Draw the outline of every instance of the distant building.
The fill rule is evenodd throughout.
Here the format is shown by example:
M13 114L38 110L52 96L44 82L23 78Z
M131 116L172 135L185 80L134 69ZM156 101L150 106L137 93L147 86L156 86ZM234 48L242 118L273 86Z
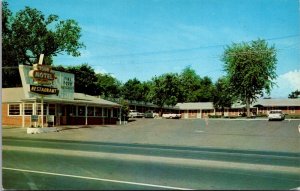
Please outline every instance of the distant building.
M282 110L285 114L292 115L300 115L300 99L259 99L251 105L250 109L253 115L267 115L270 110L278 109ZM180 103L176 104L182 115L182 118L204 118L210 115L222 115L221 109L215 109L212 102L194 102L192 103ZM225 108L224 112L224 116L233 117L237 117L242 113L246 112L246 106L238 103L234 103L230 108Z

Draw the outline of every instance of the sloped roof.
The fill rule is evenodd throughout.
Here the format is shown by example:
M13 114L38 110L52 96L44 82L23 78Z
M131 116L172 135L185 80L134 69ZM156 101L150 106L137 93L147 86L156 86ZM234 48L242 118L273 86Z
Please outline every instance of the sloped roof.
M60 103L79 104L91 104L95 105L114 106L119 107L120 105L116 103L92 96L81 93L74 93L74 100L69 100L58 98L49 98L45 97L44 100L47 101L55 102ZM30 101L38 100L41 98L32 98L26 99L24 93L23 88L21 87L19 88L2 88L2 102L5 103L9 102L13 102Z
M207 109L214 109L213 104L212 102L189 102L187 103L178 103L177 102L176 107L179 107L180 110L192 110Z
M2 102L21 102L22 99L26 99L25 98L24 92L22 87L18 87L16 88L2 88Z
M273 106L300 106L300 99L298 98L294 99L260 99L256 101L256 102L252 104L254 106L259 105L272 107Z
M81 101L87 103L91 102L96 104L103 105L107 105L120 106L119 104L109 101L103 99L98 97L85 94L81 93L74 93L74 100L79 102Z

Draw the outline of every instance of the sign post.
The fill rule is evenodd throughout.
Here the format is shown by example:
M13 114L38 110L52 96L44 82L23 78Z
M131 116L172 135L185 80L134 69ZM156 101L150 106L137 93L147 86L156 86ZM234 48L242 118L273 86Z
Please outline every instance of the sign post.
M36 85L30 85L30 92L36 93L40 95L41 97L41 126L43 129L44 125L44 96L47 95L54 94L58 95L59 92L57 88L50 87L48 86L43 86L46 85L51 85L52 82L56 79L55 75L56 74L51 71L51 66L47 65L43 65L43 62L44 54L41 54L39 60L38 64L33 64L33 70L29 71L29 76L33 78L35 84L38 84Z

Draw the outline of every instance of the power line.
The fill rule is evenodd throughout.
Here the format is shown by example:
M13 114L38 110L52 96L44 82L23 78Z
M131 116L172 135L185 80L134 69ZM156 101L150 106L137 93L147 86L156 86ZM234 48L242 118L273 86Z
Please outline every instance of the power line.
M124 54L108 55L98 56L98 58L103 58L120 57L137 56L151 55L158 54L174 53L179 52L183 52L197 50L212 48L217 48L221 47L228 46L228 44L218 44L214 45L202 46L190 48L175 49L159 51L153 51L136 53ZM284 39L290 38L297 37L300 35L298 34L296 35L290 35L286 36L276 37L265 39L267 41L279 40ZM252 42L250 41L246 41L246 43Z

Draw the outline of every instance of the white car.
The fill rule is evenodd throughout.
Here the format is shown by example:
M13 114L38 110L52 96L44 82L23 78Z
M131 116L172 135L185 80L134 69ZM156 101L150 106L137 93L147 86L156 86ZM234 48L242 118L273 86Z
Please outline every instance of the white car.
M130 110L128 116L130 118L140 118L144 117L144 114L139 112L136 110Z
M285 118L285 114L281 111L283 110L270 110L269 115L268 113L268 117L269 121L274 120L284 120Z
M177 119L181 118L181 114L169 113L165 113L161 116L164 118L171 119Z

